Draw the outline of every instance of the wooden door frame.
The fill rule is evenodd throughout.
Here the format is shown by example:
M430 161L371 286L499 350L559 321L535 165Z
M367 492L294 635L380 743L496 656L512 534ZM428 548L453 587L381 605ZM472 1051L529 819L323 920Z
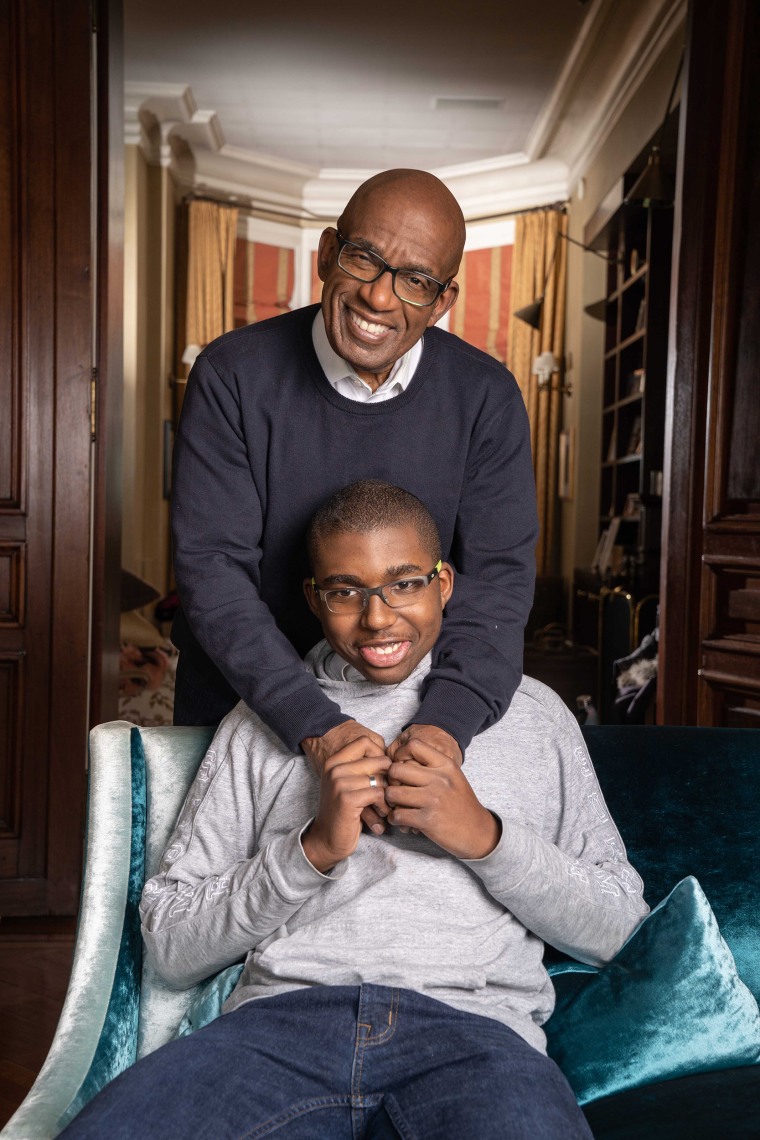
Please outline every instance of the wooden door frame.
M714 725L757 721L760 707L760 647L756 634L760 569L760 484L756 467L757 399L754 384L760 349L756 318L760 297L757 255L760 233L751 192L760 168L755 111L759 88L752 54L760 40L760 18L752 0L692 0L689 10L682 132L680 139L676 250L666 417L665 497L658 717L660 723Z
M93 521L93 574L89 727L118 716L118 701L122 502L124 235L124 64L122 0L99 0L97 11L97 51L96 89L99 112L97 135L97 325L96 329L97 389Z
M115 715L118 677L121 500L123 95L121 81L121 0L13 0L2 11L2 50L10 49L6 78L5 119L12 162L2 188L8 210L2 245L8 246L9 340L3 343L3 365L9 372L13 420L6 436L11 445L11 483L3 501L0 526L12 572L11 601L1 631L3 664L10 676L3 742L4 782L0 911L4 914L74 914L78 908L85 819L87 735L91 722Z

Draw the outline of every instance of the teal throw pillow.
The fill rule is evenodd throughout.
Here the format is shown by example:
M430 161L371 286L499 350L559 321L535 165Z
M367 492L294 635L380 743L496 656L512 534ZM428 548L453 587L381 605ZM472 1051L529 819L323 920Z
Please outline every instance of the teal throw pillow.
M646 918L611 962L598 971L587 973L588 967L553 976L558 1004L546 1027L549 1054L564 1072L581 1105L619 1091L700 1072L760 1063L760 1012L753 994L738 976L732 954L720 931L711 907L695 877L684 878Z

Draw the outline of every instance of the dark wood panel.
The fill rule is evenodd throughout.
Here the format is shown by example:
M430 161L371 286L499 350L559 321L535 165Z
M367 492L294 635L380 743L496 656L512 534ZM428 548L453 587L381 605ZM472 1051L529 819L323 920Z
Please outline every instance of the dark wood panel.
M0 914L3 918L11 916L36 915L46 914L48 910L48 882L46 878L40 877L24 877L0 882Z
M758 387L758 340L760 325L760 275L757 268L760 262L760 86L756 79L746 85L738 115L743 146L736 154L741 166L736 175L747 189L739 201L738 229L741 236L735 265L740 301L736 323L735 398L732 410L726 493L729 501L760 500L760 393ZM743 34L744 72L756 72L760 51L760 21L755 2L747 13Z
M108 159L98 149L123 109L118 91L107 115L97 99L108 99L110 13L119 26L122 12L116 0L12 0L0 6L0 143L13 160L0 159L0 285L5 292L0 317L0 396L10 412L8 429L3 406L0 446L15 457L9 467L0 465L0 488L16 479L20 509L0 515L0 658L18 660L20 682L2 688L0 783L3 814L13 817L0 846L4 877L0 882L0 914L74 913L77 907L84 823L86 749L92 656L98 658L106 638L102 607L110 604L118 618L118 544L110 556L111 580L104 566L102 530L91 534L92 464L109 472L108 532L120 530L119 504L114 492L114 461L106 458L107 440L91 436L90 401L93 364L120 356L120 336L111 345L110 333L119 323L121 229L100 221L108 212ZM117 457L121 376L115 365L108 437ZM96 278L109 302L108 317L100 319L94 290ZM99 154L100 200L93 200L93 162ZM121 179L120 134L116 132L114 187ZM92 621L89 585L94 579L99 612ZM117 644L119 628L111 615L108 636ZM93 60L98 60L98 95L94 86ZM17 377L17 391L7 386Z
M663 522L663 549L661 566L660 657L658 687L658 723L695 724L697 714L697 672L699 665L699 623L702 507L704 495L705 426L710 353L713 265L717 192L716 156L720 138L722 99L725 71L726 22L721 2L710 0L706 3L690 3L688 11L678 150L678 168L675 212L674 281L666 411Z
M98 170L99 202L97 248L98 261L97 392L97 452L94 495L94 547L98 554L93 567L92 669L90 711L90 725L117 718L120 646L120 598L122 479L123 339L124 143L123 90L123 17L121 0L109 0L98 5L98 49L97 70L98 103L102 111L98 119Z
M704 670L700 676L700 704L710 718L713 725L719 727L733 727L760 728L760 684L754 685L736 677L729 673L723 673L717 670Z
M0 245L5 254L0 261L0 408L4 409L0 421L0 512L16 510L20 507L22 466L19 445L19 407L21 388L17 338L18 256L18 218L15 206L16 196L13 191L17 161L16 134L17 119L16 74L10 57L17 37L15 5L5 4L0 9L0 104L6 108L6 113L0 116Z
M91 67L90 0L68 0L65 13L55 4L55 65L52 91L56 106L66 107L66 116L56 116L54 136L56 157L52 190L59 220L65 202L65 224L55 225L55 286L57 331L55 347L55 413L56 434L53 561L53 597L69 599L67 605L56 607L51 643L53 685L48 696L52 726L49 750L49 802L55 806L48 823L47 865L50 909L55 913L71 913L77 906L84 826L90 620L90 600L80 585L90 577L90 467L91 437L88 413L94 352L93 302L94 256L91 220L95 211L91 195L92 146L90 113L92 93L79 77L89 73Z
M25 588L26 548L24 543L8 543L0 542L0 627L20 627L24 625L25 611Z
M663 624L661 628L659 714L664 723L732 724L756 722L755 710L760 691L760 400L756 391L760 366L760 217L756 208L760 180L760 76L756 64L760 48L760 8L749 0L703 0L690 4L682 159L678 211L681 240L678 264L675 336L671 349L671 417L668 424L668 500L665 518L666 558L663 573Z
M17 838L19 829L21 748L19 713L23 703L24 689L24 659L21 654L7 655L0 655L0 877L6 877L16 873L17 861Z

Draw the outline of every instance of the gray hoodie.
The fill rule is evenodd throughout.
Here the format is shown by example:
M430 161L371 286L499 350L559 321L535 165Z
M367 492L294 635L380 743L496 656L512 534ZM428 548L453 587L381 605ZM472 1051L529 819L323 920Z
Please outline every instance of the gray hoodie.
M325 875L314 869L304 854L300 837L317 809L319 780L304 756L293 754L242 702L223 720L191 788L157 874L144 888L141 909L146 950L157 971L170 984L187 987L244 958L245 968L224 1012L249 1000L312 985L358 985L365 982L412 989L465 1011L501 1020L542 1052L546 1049L542 1026L554 1008L553 988L542 963L544 941L590 964L602 964L613 956L647 912L640 879L628 862L621 839L610 817L577 723L560 699L544 685L525 676L503 719L471 741L463 769L479 800L502 820L502 836L495 850L482 860L460 861L424 837L390 830L380 837L362 833L356 852ZM325 691L347 713L391 741L414 714L431 660L427 657L403 683L386 687L365 679L320 642L306 659Z

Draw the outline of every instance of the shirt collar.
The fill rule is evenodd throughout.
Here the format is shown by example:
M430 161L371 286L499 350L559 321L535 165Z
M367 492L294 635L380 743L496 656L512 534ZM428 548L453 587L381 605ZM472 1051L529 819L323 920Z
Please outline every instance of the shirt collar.
M335 352L327 337L322 311L318 310L312 328L312 340L317 357L326 377L333 388L346 378L352 381L357 379L369 389L368 385L358 377L354 369ZM423 342L421 338L394 364L388 377L376 391L384 390L397 384L404 392L414 375L422 353Z

